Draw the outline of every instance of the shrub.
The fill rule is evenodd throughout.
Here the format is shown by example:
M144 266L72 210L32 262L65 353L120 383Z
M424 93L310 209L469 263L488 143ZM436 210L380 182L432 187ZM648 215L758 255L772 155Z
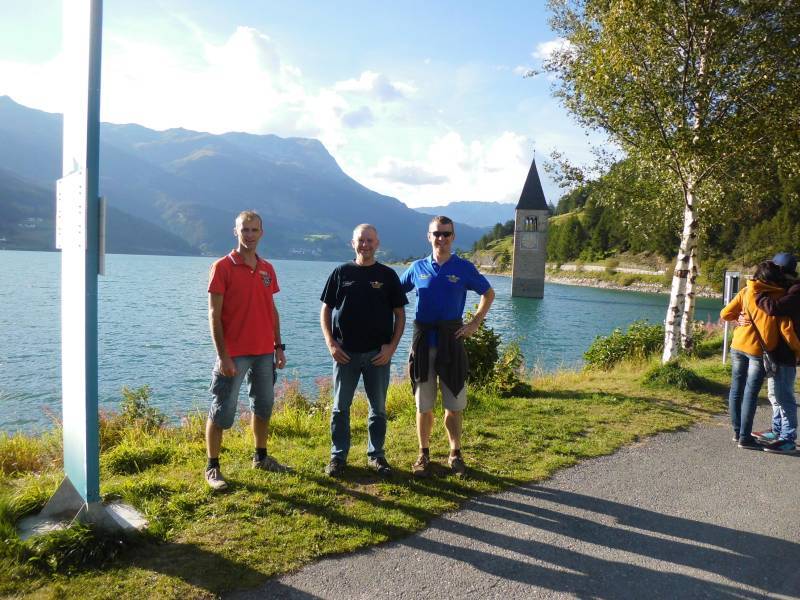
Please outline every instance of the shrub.
M150 432L163 426L167 419L165 414L155 407L151 406L150 401L151 390L148 384L135 389L131 389L126 386L122 387L121 417L126 424L135 426L140 429Z
M480 387L489 384L495 365L499 358L500 336L482 320L477 330L473 335L465 339L464 343L469 363L468 381ZM467 311L465 320L467 321L473 317L473 312Z
M663 349L664 325L651 325L642 320L633 322L624 334L618 327L608 336L598 336L583 355L587 367L608 370L623 360L634 359L643 359Z
M505 348L501 356L494 366L491 379L490 386L493 391L502 396L509 396L519 393L522 383L520 375L524 362L524 357L519 346L516 342L511 342Z
M498 394L504 396L512 395L515 391L519 390L521 384L520 373L524 363L524 358L518 344L513 342L507 345L501 354L500 349L501 337L483 321L475 333L464 340L469 364L468 381L474 386L489 389ZM472 318L472 313L468 311L466 315L467 320Z
M667 387L676 388L680 390L686 390L699 391L702 387L702 380L694 371L680 365L679 361L675 360L656 366L647 371L642 380L643 384L650 387Z

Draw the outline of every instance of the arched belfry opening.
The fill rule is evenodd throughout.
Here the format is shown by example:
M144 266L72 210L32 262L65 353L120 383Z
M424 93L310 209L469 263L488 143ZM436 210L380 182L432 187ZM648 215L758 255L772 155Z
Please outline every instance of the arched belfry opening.
M512 275L512 296L538 298L542 298L544 293L544 285L548 221L549 213L534 158L532 163L515 211L514 248Z

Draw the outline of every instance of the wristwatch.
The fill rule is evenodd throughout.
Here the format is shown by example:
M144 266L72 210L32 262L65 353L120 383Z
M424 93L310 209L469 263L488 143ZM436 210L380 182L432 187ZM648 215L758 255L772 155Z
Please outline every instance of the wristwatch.
M286 350L286 345L284 344L275 344L274 348L277 350L278 349L280 349L284 351Z

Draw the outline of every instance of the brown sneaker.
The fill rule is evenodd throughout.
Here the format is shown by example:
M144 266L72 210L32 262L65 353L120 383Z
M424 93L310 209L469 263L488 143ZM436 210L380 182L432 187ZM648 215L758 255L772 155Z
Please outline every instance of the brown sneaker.
M464 461L461 455L453 456L451 455L448 459L448 464L451 470L452 474L459 478L463 478L466 472L466 466Z
M431 468L429 456L424 454L420 454L417 460L412 466L412 475L416 477L422 478L426 478L430 476L431 472Z

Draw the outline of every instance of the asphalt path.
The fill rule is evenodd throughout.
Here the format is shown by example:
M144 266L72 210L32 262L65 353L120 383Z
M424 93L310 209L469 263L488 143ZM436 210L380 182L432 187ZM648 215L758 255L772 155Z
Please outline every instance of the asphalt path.
M800 455L786 456L736 448L726 417L720 417L682 432L658 435L604 457L559 472L552 479L473 499L460 510L433 520L428 528L414 536L359 552L326 559L269 582L257 589L231 595L238 599L273 598L281 599L476 598L631 598L800 598ZM764 426L768 407L759 406L759 425Z

